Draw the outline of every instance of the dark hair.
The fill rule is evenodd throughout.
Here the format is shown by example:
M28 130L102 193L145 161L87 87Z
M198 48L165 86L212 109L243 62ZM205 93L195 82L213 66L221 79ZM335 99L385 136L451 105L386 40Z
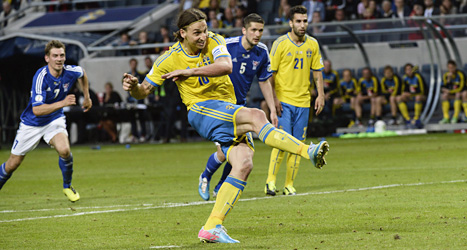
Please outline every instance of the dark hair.
M455 61L451 59L450 60L449 59L447 63L449 66L449 64L453 65L457 67L457 65Z
M348 71L351 77L354 77L352 75L352 71L348 68L344 69L342 72L342 76L344 73L344 72Z
M404 66L404 70L409 66L413 68L414 66L414 65L410 63L406 63Z
M180 34L180 30L182 29L186 30L187 26L188 26L193 23L202 20L207 20L205 13L198 9L192 8L184 10L180 15L179 15L177 23L178 31L174 33L174 37L180 42L184 40L181 36Z
M289 12L288 18L290 19L288 20L293 20L294 14L307 14L307 8L302 5L298 5L293 7L292 7Z
M265 23L263 18L259 15L255 13L254 13L247 15L243 20L243 25L246 29L247 28L251 25L249 24L253 22L264 24Z
M387 65L384 67L384 71L389 70L393 73L394 73L394 71L393 67L389 66L391 65Z
M61 42L57 40L52 40L48 42L45 47L45 54L48 55L50 54L50 50L53 48L63 48L65 51L65 45Z
M133 60L134 61L137 63L137 60L135 58L131 58L129 61L130 64Z

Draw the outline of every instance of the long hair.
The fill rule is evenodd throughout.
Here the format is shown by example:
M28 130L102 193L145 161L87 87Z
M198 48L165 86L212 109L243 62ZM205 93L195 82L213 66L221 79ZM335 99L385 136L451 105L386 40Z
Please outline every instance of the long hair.
M192 8L185 10L179 15L177 23L178 31L174 33L174 37L180 42L184 40L180 35L180 31L181 29L186 30L187 27L191 24L198 21L203 20L207 20L207 18L205 14L201 10L193 8Z

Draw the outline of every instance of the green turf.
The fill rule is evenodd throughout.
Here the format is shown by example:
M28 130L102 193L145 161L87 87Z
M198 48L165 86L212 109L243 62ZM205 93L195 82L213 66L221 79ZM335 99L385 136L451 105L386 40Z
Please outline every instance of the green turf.
M93 150L88 147L73 147L75 170L73 183L83 199L72 205L61 192L61 174L58 167L56 152L47 148L39 148L28 155L22 165L0 192L0 249L145 249L158 246L180 246L174 249L409 249L467 249L467 186L465 181L446 183L455 180L467 180L467 136L456 134L429 134L431 135L369 139L329 139L331 149L325 169L317 170L303 159L295 186L299 196L266 198L263 193L270 151L268 147L257 141L254 162L255 166L242 199L226 219L225 225L232 237L242 242L235 245L203 244L198 242L197 233L209 215L213 204L202 202L197 193L198 177L208 157L215 149L211 142L162 145L134 145L128 150L124 145L103 146L101 150ZM278 178L278 188L282 188L286 173L283 165ZM7 159L10 151L3 149L0 153L2 161ZM216 183L221 171L212 178ZM393 184L411 184L400 186L389 186ZM170 202L176 207L167 207Z

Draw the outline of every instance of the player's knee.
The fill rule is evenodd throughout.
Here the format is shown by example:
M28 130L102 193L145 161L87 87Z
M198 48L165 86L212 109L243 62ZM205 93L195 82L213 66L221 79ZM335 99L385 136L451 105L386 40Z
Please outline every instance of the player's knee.
M60 157L66 159L70 157L71 153L70 148L68 147L64 147L62 148L57 148L57 151Z
M243 161L241 171L243 175L248 176L251 171L252 171L253 167L253 162L252 157L246 157Z

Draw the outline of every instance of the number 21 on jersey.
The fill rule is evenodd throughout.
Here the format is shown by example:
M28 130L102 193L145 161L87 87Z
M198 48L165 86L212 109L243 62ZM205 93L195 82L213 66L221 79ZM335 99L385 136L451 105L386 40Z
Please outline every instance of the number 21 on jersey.
M294 69L303 69L303 58L295 58L294 60L295 62Z

